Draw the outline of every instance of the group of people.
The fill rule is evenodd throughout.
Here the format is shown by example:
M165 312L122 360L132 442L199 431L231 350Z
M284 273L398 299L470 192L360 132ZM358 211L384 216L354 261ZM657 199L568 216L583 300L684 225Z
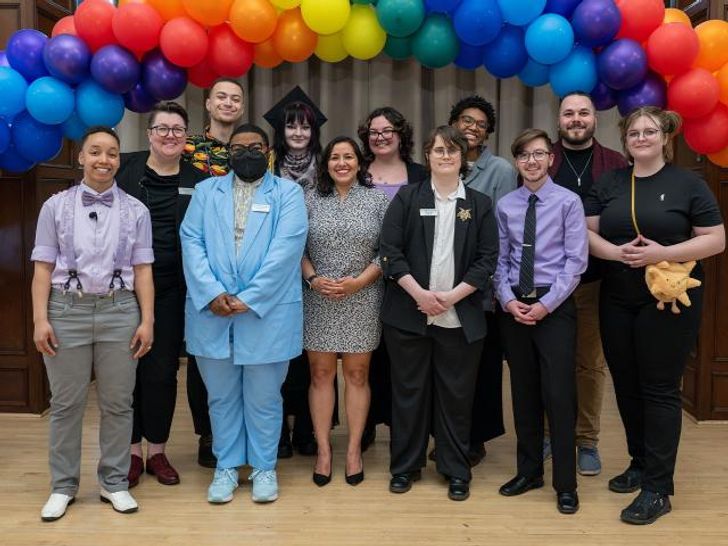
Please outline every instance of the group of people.
M612 492L641 492L620 514L627 523L649 524L669 511L681 421L680 380L699 327L702 287L690 289L691 305L677 314L659 310L645 282L645 266L662 262L699 260L724 251L724 231L719 206L703 179L672 164L672 140L681 122L674 113L647 106L634 111L619 124L625 156L595 141L596 111L588 94L574 93L560 99L557 141L540 129L525 129L511 145L512 162L493 154L486 145L497 124L493 105L476 95L454 104L447 124L433 130L424 145L425 166L412 161L413 129L400 112L388 106L374 110L357 130L361 143L342 135L322 147L319 136L325 116L298 87L265 114L275 136L243 120L244 91L237 81L222 78L212 86L206 104L211 123L201 135L188 135L188 113L174 101L156 104L148 120L149 151L121 154L118 136L108 127L90 127L81 144L82 183L50 198L41 209L33 255L34 340L45 361L51 389L50 436L51 494L40 515L45 522L61 518L79 490L82 417L93 369L100 408L100 496L122 514L139 509L130 492L145 471L167 486L181 481L165 452L175 407L179 356L186 350L188 399L199 440L198 463L216 469L206 497L212 504L232 501L242 466L251 466L252 501L271 502L278 498L277 458L315 454L312 481L321 488L331 481L334 465L330 434L337 412L337 360L341 357L348 436L344 466L345 482L355 487L365 479L362 454L374 439L377 423L391 426L390 492L407 493L430 458L447 481L450 500L468 499L473 466L485 458L485 442L504 433L501 384L503 359L509 364L517 449L516 475L499 489L502 496L518 495L544 485L544 462L552 457L557 510L570 515L579 509L576 473L590 477L602 472L598 444L606 362L612 375L631 460L628 469L608 482ZM431 435L436 448L426 453Z

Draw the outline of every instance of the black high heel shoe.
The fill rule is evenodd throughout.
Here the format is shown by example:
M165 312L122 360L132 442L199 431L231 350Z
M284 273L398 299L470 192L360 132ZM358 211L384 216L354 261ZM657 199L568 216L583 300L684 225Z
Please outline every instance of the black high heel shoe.
M359 484L364 481L364 477L363 460L361 462L361 471L355 474L351 475L345 475L345 479L346 483L352 486L355 486Z
M313 481L317 486L322 487L326 485L331 481L333 466L333 453L334 452L330 451L330 473L327 475L321 474L316 472L314 467L313 477L312 477Z

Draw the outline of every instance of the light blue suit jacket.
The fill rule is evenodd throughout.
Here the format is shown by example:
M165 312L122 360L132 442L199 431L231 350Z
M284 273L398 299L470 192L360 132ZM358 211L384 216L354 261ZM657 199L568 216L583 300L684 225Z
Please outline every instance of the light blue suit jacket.
M185 332L188 351L192 354L213 359L230 358L230 327L233 331L234 348L233 363L243 365L264 364L289 360L302 352L302 298L301 261L308 229L307 216L302 189L296 184L268 173L254 195L240 251L236 254L234 230L233 174L207 179L197 185L180 230L184 271L187 287ZM223 292L234 295L249 307L249 312L221 318L210 311L209 303Z

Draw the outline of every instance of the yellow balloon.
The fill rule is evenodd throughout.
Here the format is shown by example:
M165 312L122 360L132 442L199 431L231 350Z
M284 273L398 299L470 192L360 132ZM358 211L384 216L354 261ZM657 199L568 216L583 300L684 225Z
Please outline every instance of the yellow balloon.
M319 36L316 48L314 52L316 56L324 62L335 63L342 61L348 56L348 54L342 42L341 33L334 33L336 34L322 35Z
M289 10L297 7L301 4L301 0L270 0L274 6L283 10Z
M375 8L370 5L352 5L348 21L341 32L342 42L348 54L357 59L366 60L373 58L382 51L386 42L387 35L380 25L377 18Z
M348 20L351 8L349 0L301 0L301 10L304 21L309 28L320 35L326 35L335 33L341 30Z

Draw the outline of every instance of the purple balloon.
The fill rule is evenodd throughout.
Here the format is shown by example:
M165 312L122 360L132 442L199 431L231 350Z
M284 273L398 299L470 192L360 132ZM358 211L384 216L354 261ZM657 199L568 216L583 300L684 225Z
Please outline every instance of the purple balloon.
M41 77L49 75L44 63L43 56L43 51L46 44L49 41L46 35L39 31L32 29L24 29L15 32L10 38L7 45L6 54L11 67L24 76L29 82Z
M621 15L613 0L583 0L574 10L571 20L575 35L575 40L582 45L590 47L597 47L609 44L618 33L621 23Z
M138 83L128 92L123 95L126 108L137 113L146 113L151 111L157 100L147 92L141 83Z
M186 70L171 63L164 57L160 50L155 50L145 55L142 64L142 84L149 95L158 100L171 100L177 97L183 93L187 84L187 75Z
M51 75L67 83L74 85L81 83L88 77L91 52L85 42L76 36L68 34L63 34L50 39L43 52L43 58L45 66Z
M664 80L658 75L654 73L649 73L642 82L635 86L617 93L617 101L618 109L621 115L625 116L638 107L650 105L665 108L667 101L667 89Z
M598 111L608 110L615 106L617 102L616 92L602 82L598 82L597 84L590 94L595 107Z
M600 80L613 89L622 90L634 87L644 79L648 71L647 56L640 44L633 40L627 39L620 39L611 43L599 54L597 62L599 76Z
M95 53L91 62L91 75L103 88L112 93L121 94L128 92L139 82L141 71L139 64L133 54L121 46L115 45L106 45Z
M543 12L544 13L555 13L563 16L569 18L581 0L548 0Z
M0 51L0 67L6 67L11 68L6 55L5 51Z

